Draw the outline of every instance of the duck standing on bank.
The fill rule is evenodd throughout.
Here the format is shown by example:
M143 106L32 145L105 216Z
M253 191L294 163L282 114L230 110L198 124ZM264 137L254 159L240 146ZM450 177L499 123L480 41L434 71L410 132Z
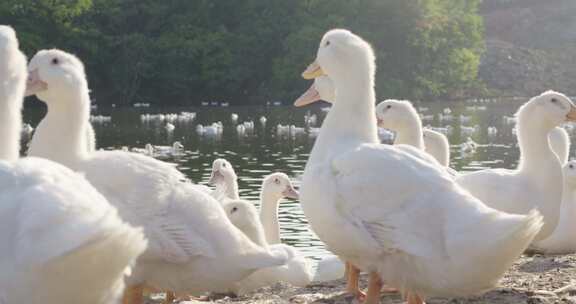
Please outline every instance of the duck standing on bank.
M315 62L302 74L307 80L327 73L334 82L337 92L335 101L324 122L305 169L300 198L305 213L313 230L332 252L370 274L366 303L378 303L383 282L398 288L407 295L408 303L423 303L422 299L433 296L455 297L481 293L493 288L498 280L532 241L542 227L542 217L535 210L526 215L512 215L489 208L454 182L441 166L427 160L431 157L419 150L405 145L391 146L380 144L377 137L374 88L375 56L371 46L361 38L346 30L330 30L321 40Z

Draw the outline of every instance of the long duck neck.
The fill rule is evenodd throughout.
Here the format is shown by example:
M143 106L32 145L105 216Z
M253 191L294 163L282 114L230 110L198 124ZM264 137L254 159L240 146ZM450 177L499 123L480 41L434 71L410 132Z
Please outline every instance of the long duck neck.
M555 126L549 126L541 120L535 119L530 119L530 115L526 111L518 114L517 134L520 151L520 159L518 169L520 172L528 174L538 174L544 172L541 170L547 170L552 169L560 171L561 169L560 161L552 150L548 135Z
M559 220L554 233L556 235L556 231L563 232L574 228L573 220L576 213L576 186L570 183L565 180L564 184L564 188L562 198Z
M216 184L215 192L220 196L223 195L226 199L236 200L240 199L239 194L237 179L235 178L229 178L225 177L225 180Z
M553 151L549 142L549 133L555 126L550 122L545 119L539 117L533 111L539 110L535 107L521 109L518 113L517 132L518 142L520 149L520 158L516 174L531 182L528 183L534 192L534 199L539 201L538 208L546 220L546 224L545 229L553 231L553 227L557 225L560 218L560 211L562 203L563 189L564 188L562 167L557 156ZM529 102L526 107L533 106Z
M411 116L410 121L406 121L407 125L403 126L397 130L395 139L394 144L401 144L410 145L416 148L424 150L424 142L423 137L422 126L421 122L419 118L412 118Z
M0 88L0 160L14 161L19 158L22 121L21 113L25 87L26 73L25 58L13 58L22 54L16 53L6 52L6 58L2 58L2 62L0 62Z
M563 203L562 209L567 210L564 208L574 209L576 206L573 204L576 204L576 185L569 183L565 182L564 185L564 191L562 191L562 205ZM571 217L572 213L568 214L567 212L566 215ZM564 213L566 212L561 212Z
M239 194L239 188L238 183L236 178L233 178L230 183L227 183L225 191L226 198L227 197L231 199L236 200L240 199Z
M260 220L264 229L264 233L266 237L266 241L270 244L279 244L281 243L279 222L278 217L278 210L279 202L281 198L264 187L263 186L261 196L261 201Z
M20 144L22 121L21 112L23 93L16 92L12 82L0 82L0 154L0 160L13 161L17 160L19 156Z
M317 160L320 161L333 154L342 152L341 148L346 149L354 148L356 144L369 143L378 143L377 126L375 112L375 103L374 82L373 77L366 75L363 77L354 77L351 76L340 79L334 79L336 89L336 99L332 107L323 123L320 133L312 151L308 164L313 163Z
M90 103L88 89L75 92L62 97L57 101L48 103L48 112L38 127L31 144L30 151L30 155L35 156L44 157L71 167L75 166L77 162L81 161L89 155L86 135L89 121Z

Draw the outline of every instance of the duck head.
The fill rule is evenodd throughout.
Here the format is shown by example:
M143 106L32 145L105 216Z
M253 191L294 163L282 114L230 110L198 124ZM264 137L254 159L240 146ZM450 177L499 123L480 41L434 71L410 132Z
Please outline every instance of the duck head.
M223 207L226 214L231 223L246 235L250 239L257 244L261 246L267 245L264 233L264 229L260 221L258 212L252 203L242 200L230 200Z
M237 227L241 229L259 222L259 215L257 209L250 202L242 200L231 200L224 205L224 209L228 217L233 224Z
M19 47L19 43L14 30L12 27L4 25L0 25L0 51L3 54L8 51L12 51L18 49Z
M210 178L208 182L210 185L214 186L221 183L231 182L237 179L237 176L233 167L230 162L224 159L217 159L213 161L212 170Z
M334 92L334 87L338 87L338 84L364 84L368 83L373 85L373 81L375 72L375 56L370 44L358 36L347 30L341 29L335 29L326 33L323 37L318 48L316 60L308 66L306 70L302 73L302 77L306 79L315 79L324 76L328 76L333 83L331 92ZM309 93L309 97L299 99L294 105L301 106L314 102L310 100L319 100L319 92L315 82L314 87L317 94L313 90ZM331 102L335 102L334 94L326 93L328 99L332 99ZM372 79L366 79L367 76Z
M410 102L405 100L394 100L391 99L380 102L375 108L378 124L380 127L392 130L406 129L409 124L418 119L418 114Z
M276 199L286 198L295 199L299 199L299 194L294 187L291 180L287 175L283 173L278 172L269 175L264 179L262 188L262 192L272 196Z
M26 91L26 96L35 95L41 100L49 104L65 100L67 96L74 97L78 96L84 89L87 93L88 88L83 64L76 56L57 49L41 50L31 59L28 68L29 72Z
M576 108L573 102L565 95L561 93L553 91L547 91L533 98L522 106L518 111L516 115L519 120L524 118L526 113L538 113L538 118L546 127L551 129L567 121L576 121Z
M0 90L2 97L12 96L8 100L14 101L20 109L22 101L21 95L24 90L25 80L27 75L26 68L26 57L19 49L19 42L17 38L16 33L12 27L4 25L0 25L0 69L3 71L0 75ZM10 95L18 95L18 97Z

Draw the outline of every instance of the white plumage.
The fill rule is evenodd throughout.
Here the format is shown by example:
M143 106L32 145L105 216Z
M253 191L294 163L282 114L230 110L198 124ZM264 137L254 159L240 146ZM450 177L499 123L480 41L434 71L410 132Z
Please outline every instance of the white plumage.
M443 134L439 132L429 129L423 129L423 135L425 151L431 155L442 165L448 167L450 163L450 145L447 137Z
M312 64L303 75L309 79L324 72L334 81L338 93L307 163L301 189L301 203L312 228L329 249L341 257L366 271L380 274L382 280L394 287L423 296L461 296L483 292L493 287L506 270L532 241L542 225L542 218L535 210L528 215L511 215L489 208L455 183L442 167L428 161L429 156L417 149L406 146L389 146L378 144L374 111L374 55L369 45L359 37L345 30L332 30L323 37L318 50L316 64ZM379 296L378 291L369 291L368 301L379 301L369 296Z
M552 235L542 241L536 243L532 246L539 251L552 254L564 254L576 252L576 166L576 161L570 161L564 165L563 169L564 177L564 187L560 213L560 219Z
M129 272L131 265L146 247L142 232L121 221L115 208L81 176L54 162L37 158L18 159L22 101L26 82L26 58L19 52L15 32L7 26L0 26L0 96L0 182L0 270L0 303L54 304L69 303L104 304L117 303L124 289L124 275Z
M218 187L214 192L218 193L221 197L220 201L232 223L249 237L253 241L261 246L284 252L289 256L289 262L282 266L266 268L258 271L240 282L233 290L237 293L242 294L260 287L269 285L276 282L284 281L296 286L305 286L310 283L312 276L311 268L308 261L293 247L281 244L278 216L278 205L280 200L285 197L297 199L298 195L287 175L283 173L274 173L264 178L261 191L261 210L259 215L255 208L251 203L239 200L238 188L235 171L230 163L223 159L216 159L213 163L212 175L210 181Z
M219 158L213 161L211 175L208 183L216 188L210 192L210 195L216 199L223 205L228 200L239 200L239 190L236 173L231 163L224 159Z
M458 183L472 194L488 205L499 210L513 213L526 214L532 209L536 208L544 215L545 223L536 240L541 240L549 236L557 225L563 188L561 163L549 144L549 134L554 128L573 116L576 111L571 100L564 95L556 92L549 91L533 98L522 106L517 113L517 135L520 148L520 160L517 170L495 169L483 170L460 175L457 179Z
M258 213L256 209L250 202L238 200L231 200L224 207L231 221L252 240L261 246L266 247L273 251L284 252L288 257L288 261L285 265L276 267L270 267L259 270L241 281L231 290L238 294L243 294L252 290L278 282L286 282L296 286L304 287L311 282L312 276L310 265L306 258L300 254L298 250L290 246L278 243L276 244L269 244L266 240L263 227L258 217Z
M82 143L89 101L87 84L82 64L76 57L58 50L45 50L37 53L29 64L29 69L37 79L45 84L45 88L36 92L37 97L47 103L49 111L38 127L31 145L31 154L50 158L84 173L87 179L118 209L121 217L136 226L142 226L150 246L139 260L129 281L131 286L143 284L163 290L192 294L207 291L225 290L232 284L260 268L283 264L286 258L283 253L272 253L252 242L231 224L220 205L196 185L189 183L183 175L171 165L139 154L117 151L99 151L89 154Z
M552 151L557 155L561 164L562 165L566 164L569 158L570 144L570 138L567 131L561 127L556 127L550 131L549 136L549 140Z
M146 247L141 230L133 228L121 221L115 209L82 177L61 165L39 158L26 158L14 163L0 162L0 220L2 224L0 231L0 253L0 265L3 270L0 274L0 293L4 294L7 303L34 303L41 304L79 303L100 304L117 303L124 289L124 274L128 272L131 265Z

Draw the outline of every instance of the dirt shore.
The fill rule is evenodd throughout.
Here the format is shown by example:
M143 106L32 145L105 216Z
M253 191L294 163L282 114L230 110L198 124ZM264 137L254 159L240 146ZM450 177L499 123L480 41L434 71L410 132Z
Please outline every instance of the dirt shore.
M428 304L443 304L447 303L456 304L472 303L519 304L524 303L529 304L576 303L576 254L572 255L552 256L535 255L531 256L524 255L518 260L501 281L499 287L481 296L459 299L432 298L427 301ZM323 303L332 304L357 303L352 297L342 293L345 285L344 279L320 284L313 284L305 288L297 288L281 283L270 286L240 297L218 296L212 296L209 302L189 301L180 303L231 303L235 304L254 303L279 304L292 303L290 304ZM387 294L383 293L381 303L399 304L404 302L398 294ZM162 302L159 297L154 300L150 299L146 304L154 304ZM366 287L366 278L365 275L362 279L362 284Z

